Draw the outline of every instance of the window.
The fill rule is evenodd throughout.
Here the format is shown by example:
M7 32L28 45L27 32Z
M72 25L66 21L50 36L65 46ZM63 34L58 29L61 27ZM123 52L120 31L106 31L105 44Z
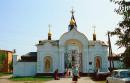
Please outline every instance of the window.
M89 65L92 65L92 62L89 62Z

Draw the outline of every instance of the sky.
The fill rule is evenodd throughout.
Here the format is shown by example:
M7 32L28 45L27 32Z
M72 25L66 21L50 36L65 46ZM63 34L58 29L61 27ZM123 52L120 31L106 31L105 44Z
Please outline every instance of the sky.
M35 52L37 49L35 45L37 44L39 40L42 40L47 39L48 29L49 31L48 25L51 24L52 39L55 40L59 40L62 34L68 31L68 27L71 16L70 10L73 8L75 12L74 15L77 23L78 29L78 30L86 35L89 40L92 40L93 29L92 26L96 26L96 28L97 40L108 41L107 35L107 31L113 31L114 29L122 18L121 16L117 15L114 11L114 10L117 6L113 3L112 3L108 0L0 0L0 49L9 50L17 49L16 50L16 54L19 55L23 55L29 52ZM111 39L113 52L118 53L123 52L123 49L119 49L117 48L119 47L114 44L117 39L116 37L112 37Z

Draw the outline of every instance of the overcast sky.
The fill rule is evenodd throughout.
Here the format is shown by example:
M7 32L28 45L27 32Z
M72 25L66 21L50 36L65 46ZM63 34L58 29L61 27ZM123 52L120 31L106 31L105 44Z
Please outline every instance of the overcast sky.
M107 41L107 36L106 34L108 30L111 31L115 28L117 24L121 19L121 17L114 12L115 4L112 3L108 0L0 0L0 49L9 50L10 50L16 49L17 54L20 55L26 54L27 52L36 51L36 47L35 44L37 44L39 40L42 40L47 39L48 28L48 24L52 25L51 29L52 33L52 39L57 40L59 39L62 34L68 31L68 27L71 15L70 10L71 12L72 6L75 12L74 15L77 23L78 29L78 30L86 35L89 40L92 40L93 29L92 26L95 25L96 27L97 40L100 40ZM117 53L122 52L122 50L116 50L119 48L115 45L114 44L116 40L116 37L112 37L112 47L114 52Z

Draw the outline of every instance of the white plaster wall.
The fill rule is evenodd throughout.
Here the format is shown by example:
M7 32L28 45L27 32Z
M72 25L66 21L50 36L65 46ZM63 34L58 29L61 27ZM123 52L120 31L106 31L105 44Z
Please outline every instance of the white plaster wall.
M88 72L92 73L95 72L95 58L96 56L100 56L102 59L102 63L101 61L102 66L101 67L102 71L107 71L108 67L108 57L107 59L108 55L107 47L105 46L103 46L99 44L95 44L94 46L89 47L89 60L87 61L92 62L92 65L89 65L88 63L89 70L88 68Z
M88 68L87 69L87 73L93 73L94 71L94 58L95 56L94 47L89 47L89 53L87 54L89 54L88 58L88 62L87 66ZM92 65L89 65L89 62L92 62Z
M35 76L36 72L36 62L17 62L13 64L13 76Z
M13 63L17 63L16 62L21 59L21 56L15 55L13 55Z
M37 60L37 73L46 73L45 71L44 64L44 59L46 56L50 56L51 57L53 62L52 63L52 71L48 72L48 73L52 73L58 68L59 70L59 57L58 50L58 46L52 46L51 43L48 42L43 45L41 45L37 46L37 53L38 51Z

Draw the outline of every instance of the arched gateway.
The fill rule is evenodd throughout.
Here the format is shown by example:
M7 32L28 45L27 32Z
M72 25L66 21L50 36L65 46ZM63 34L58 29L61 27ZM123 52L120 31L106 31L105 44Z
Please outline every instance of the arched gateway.
M64 58L65 62L64 60L65 69L70 69L75 65L77 65L79 68L81 72L82 70L82 57L83 47L80 41L73 39L69 39L71 40L67 40L65 44L65 51Z

